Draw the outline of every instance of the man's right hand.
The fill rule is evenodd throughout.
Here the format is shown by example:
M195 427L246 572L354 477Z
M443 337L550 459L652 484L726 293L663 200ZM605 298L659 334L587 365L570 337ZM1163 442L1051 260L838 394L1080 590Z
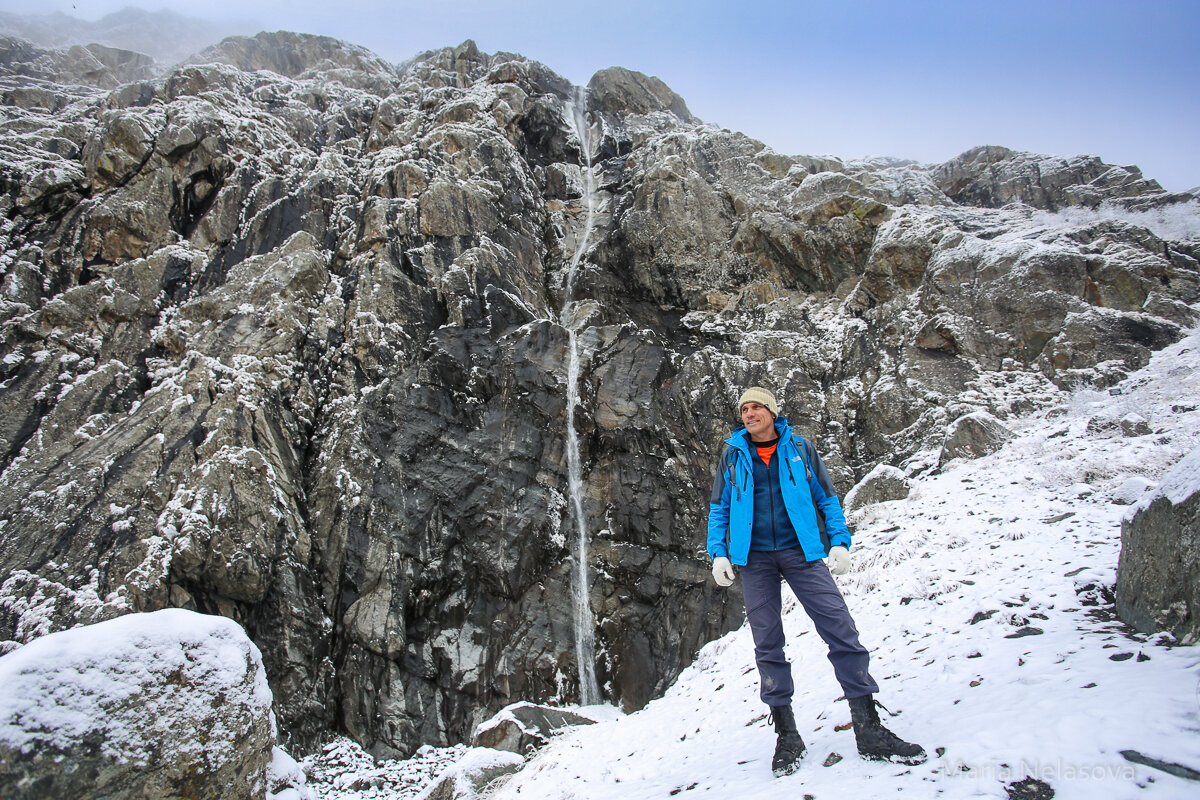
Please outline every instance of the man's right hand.
M725 557L716 557L713 562L712 572L715 582L722 587L729 587L734 581L736 576L729 558Z

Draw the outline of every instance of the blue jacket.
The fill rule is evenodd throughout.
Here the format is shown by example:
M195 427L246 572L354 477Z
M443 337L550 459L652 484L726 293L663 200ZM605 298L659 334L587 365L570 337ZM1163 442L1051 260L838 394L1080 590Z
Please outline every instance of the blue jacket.
M836 492L823 462L810 443L794 432L784 417L776 417L775 428L780 438L774 461L779 471L779 486L787 513L806 558L812 560L826 558L830 546L839 545L850 548L851 538ZM753 459L757 457L748 441L744 427L735 430L729 438L719 460L710 501L707 548L710 557L728 556L733 564L745 565L750 546L754 515Z
M750 550L774 551L796 547L798 539L782 497L780 466L780 453L775 445L767 462L763 462L762 451L757 452L758 457L750 458L753 469L753 515ZM752 440L749 450L753 455L758 448ZM788 470L784 467L782 479L788 481Z

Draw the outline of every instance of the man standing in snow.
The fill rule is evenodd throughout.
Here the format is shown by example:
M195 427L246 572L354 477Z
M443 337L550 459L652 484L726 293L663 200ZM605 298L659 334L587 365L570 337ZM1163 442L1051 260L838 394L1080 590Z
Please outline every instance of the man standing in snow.
M842 510L826 468L810 442L795 434L785 418L778 416L778 405L771 391L753 386L738 401L744 427L732 432L720 457L710 503L707 549L713 560L713 576L723 588L735 582L734 563L741 568L746 615L754 638L761 698L769 707L778 739L771 767L777 777L795 772L805 751L791 708L793 685L790 666L784 655L784 635L781 614L781 580L786 580L829 649L829 658L850 706L859 753L863 758L917 764L927 760L922 747L903 741L881 725L873 695L879 688L868 672L869 653L859 642L857 631L845 602L830 575L848 571L851 539Z

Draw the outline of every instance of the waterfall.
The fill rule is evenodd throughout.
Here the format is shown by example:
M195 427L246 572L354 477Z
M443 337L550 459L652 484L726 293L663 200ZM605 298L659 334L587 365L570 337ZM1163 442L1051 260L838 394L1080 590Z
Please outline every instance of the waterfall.
M579 441L575 426L575 411L579 398L580 361L578 339L579 320L571 318L574 289L579 264L587 248L594 224L595 206L595 189L592 162L592 139L586 108L586 90L577 87L574 98L567 103L566 111L580 143L586 210L585 222L567 271L559 321L568 331L568 348L566 416L566 446L570 508L576 521L577 533L574 582L574 612L576 659L578 664L580 701L583 706L599 703L602 699L595 675L595 623L589 600L588 557L588 528L583 506L583 483Z

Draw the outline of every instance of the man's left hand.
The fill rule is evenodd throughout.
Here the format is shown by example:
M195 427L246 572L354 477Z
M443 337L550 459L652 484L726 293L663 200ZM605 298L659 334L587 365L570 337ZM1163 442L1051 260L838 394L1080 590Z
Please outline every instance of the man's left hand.
M850 560L849 553L847 548L839 545L831 547L828 557L828 561L830 572L834 575L841 575L847 572L850 566Z

